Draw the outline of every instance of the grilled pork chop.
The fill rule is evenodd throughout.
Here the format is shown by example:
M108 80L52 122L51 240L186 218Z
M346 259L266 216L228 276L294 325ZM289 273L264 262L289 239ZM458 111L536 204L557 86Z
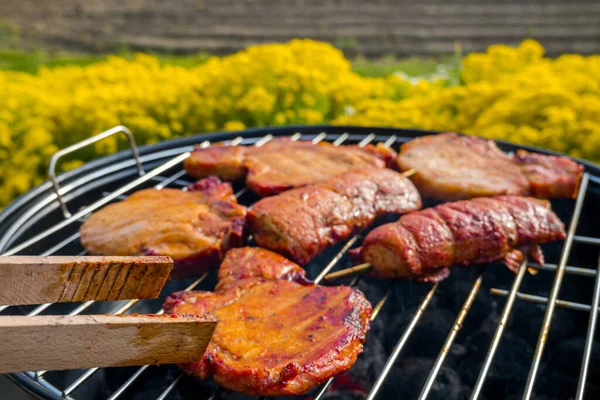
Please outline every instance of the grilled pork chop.
M238 204L228 183L221 183L218 178L213 177L200 180L187 191L166 188L161 190L147 189L136 192L123 201L109 205L91 215L89 219L80 227L81 243L91 254L110 255L164 255L171 256L175 262L172 277L188 276L200 273L218 264L226 250L243 245L246 208Z
M510 269L516 270L523 258L521 250L528 249L534 261L543 264L543 257L538 245L544 243L565 238L564 225L550 208L548 201L528 197L512 196L499 196L491 198L480 198L444 204L402 216L397 222L383 225L375 229L367 235L361 248L354 251L360 262L369 262L373 267L373 275L384 278L409 278L424 281L438 281L448 276L450 266L486 263L502 259Z
M289 189L304 186L347 171L352 168L384 167L393 164L396 156L394 151L381 145L351 146L335 146L326 142L315 144L309 141L293 141L288 138L277 138L259 147L235 146L213 146L206 148L197 148L188 159L184 160L184 166L188 174L197 178L214 175L226 180L238 180L246 177L246 185L261 197L273 195Z
M417 138L403 145L398 158L398 165L402 171L414 169L416 172L411 178L423 196L433 197L447 201L505 194L522 195L529 195L541 198L575 197L583 170L583 167L569 158L530 153L520 149L514 157L501 151L493 141L472 137L461 136L454 133L446 133Z
M196 314L213 313L220 321L201 361L180 366L188 373L204 378L211 376L223 387L250 395L274 396L302 394L333 376L350 368L361 351L369 325L371 306L359 290L348 287L322 287L306 282L302 268L269 251L255 248L230 249L223 262L218 277L244 277L241 285L224 285L221 279L215 292L178 292L167 299L164 308L167 314ZM252 279L257 279L254 285L247 285Z
M306 264L328 246L332 245L346 238L355 231L371 224L376 217L391 213L402 213L417 210L421 207L420 196L413 184L399 173L386 168L372 168L361 170L352 170L317 183L262 199L255 204L248 214L248 225L257 243L261 246L285 255L301 264Z

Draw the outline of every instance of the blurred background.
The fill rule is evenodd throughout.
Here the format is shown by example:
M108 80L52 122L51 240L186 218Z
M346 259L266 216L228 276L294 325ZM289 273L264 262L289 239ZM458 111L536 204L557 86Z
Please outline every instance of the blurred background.
M221 130L241 130L247 127L298 124L327 124L381 126L454 131L543 147L600 162L600 56L600 6L598 0L546 1L512 0L429 0L414 4L408 1L310 0L107 0L94 2L78 0L0 0L0 209L26 191L47 179L48 160L55 151L121 123L130 128L141 145L182 136ZM72 169L91 159L127 146L113 137L68 160L61 168ZM0 398L21 398L4 377L0 377Z
M155 0L109 0L98 2L75 0L57 0L42 2L34 0L2 0L1 5L5 31L13 27L15 40L24 48L35 49L41 47L49 51L66 50L89 53L110 53L123 49L177 53L229 54L259 43L283 42L299 37L330 42L350 56L380 57L385 55L404 56L436 56L452 54L457 40L465 52L484 51L490 44L501 43L515 45L525 38L534 37L544 45L548 54L575 53L590 54L600 52L600 5L594 0L555 1L505 0L465 0L457 1L429 0L421 2L380 0L376 1L342 0L327 1L305 0L181 0L174 2Z

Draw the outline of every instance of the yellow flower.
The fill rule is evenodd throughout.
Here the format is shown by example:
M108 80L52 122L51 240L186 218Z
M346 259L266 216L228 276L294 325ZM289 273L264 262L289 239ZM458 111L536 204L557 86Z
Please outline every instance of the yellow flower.
M239 109L248 111L249 112L266 113L272 110L276 100L275 96L263 87L253 87L238 101L237 106Z
M223 128L226 131L235 131L244 130L246 127L244 123L240 121L234 120L236 121L230 121L226 122Z
M323 114L318 111L307 109L300 109L298 115L299 113L299 117L304 121L301 122L308 124L315 124L322 123L323 121Z

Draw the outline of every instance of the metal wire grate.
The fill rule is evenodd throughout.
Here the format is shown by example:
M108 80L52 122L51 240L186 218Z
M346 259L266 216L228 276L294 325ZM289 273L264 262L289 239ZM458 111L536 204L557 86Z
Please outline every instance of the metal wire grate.
M586 380L600 300L600 274L594 270L566 265L574 242L600 246L600 238L577 236L576 232L591 177L586 172L582 180L565 241L558 264L528 265L526 261L520 266L509 290L493 288L491 293L508 297L471 396L474 400L479 397L511 313L515 301L519 299L546 305L546 311L523 397L528 400L534 393L535 382L556 306L591 312L576 397L582 400L585 390ZM44 202L45 207L58 200L64 216L63 220L3 253L9 255L30 251L31 247L54 237L63 238L38 254L51 255L76 242L79 238L76 228L90 213L113 201L121 200L131 191L145 187L148 183L157 182L155 188L175 187L183 189L192 182L187 181L180 163L190 155L188 147L175 153L166 161L144 174L142 162L156 161L159 157L140 157L133 141L132 148L136 163L125 164L136 166L139 176L114 191L104 193L100 198L71 215L67 208L69 200L62 196L76 192L79 186L76 182L62 188L58 185L60 178L54 180L56 195ZM448 353L480 289L486 269L482 269L472 285L421 392L420 399L427 398ZM372 387L367 399L375 399L388 374L398 358L442 282L434 284L424 297ZM94 368L85 371L71 383L62 389L54 386L44 379L46 371L29 372L15 375L21 382L25 380L50 396L72 400L72 394L81 387L99 370ZM382 137L374 133L358 135L354 134L321 132L317 133L296 133L291 136L293 140L312 140L314 144L326 139L336 145L344 144L350 139L362 146L380 139L386 146L397 146L407 139L394 136ZM591 304L573 303L559 300L558 296L565 273L591 277L596 276ZM528 267L555 273L555 279L548 298L519 292ZM327 273L334 269L349 250L360 242L360 235L355 235L349 239L316 276L315 280L318 284ZM152 366L142 366L137 369L122 385L109 396L109 400L119 399ZM230 145L261 145L272 139L272 135L236 137L228 141ZM180 373L156 399L166 399L184 376ZM130 300L111 312L115 314L129 312L139 301ZM95 303L90 301L79 305L66 314L71 315L81 314ZM53 304L42 304L25 314L32 317L46 311ZM389 290L374 307L374 319L388 298ZM335 378L331 378L321 389L317 395L316 400L323 397ZM206 278L205 274L183 290L192 290ZM242 203L248 192L245 188L235 193ZM211 398L228 393L223 388ZM203 141L201 147L211 146L211 142ZM97 136L107 137L109 130ZM593 177L595 185L600 183L600 179ZM9 306L1 306L0 312L7 310ZM351 284L355 285L360 278L355 278ZM123 129L113 128L112 134ZM71 147L81 148L82 143ZM116 168L109 173L119 173ZM94 142L94 137L87 142Z

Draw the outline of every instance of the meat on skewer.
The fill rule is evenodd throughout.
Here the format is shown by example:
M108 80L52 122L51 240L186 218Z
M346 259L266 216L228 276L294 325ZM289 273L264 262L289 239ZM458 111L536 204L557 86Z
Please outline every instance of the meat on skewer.
M423 196L427 196L449 201L478 197L510 194L515 195L528 195L540 198L575 198L584 167L567 157L551 156L532 153L520 150L513 156L503 153L493 141L474 137L461 136L454 133L446 133L421 137L402 145L397 161L401 171L413 169L417 172L411 178Z
M91 215L89 219L80 227L81 243L91 254L128 256L141 255L161 255L170 256L174 259L173 277L197 275L217 265L229 248L243 246L246 208L236 202L230 183L223 183L217 178L211 177L199 181L187 191L166 188L161 190L147 189L136 192L123 201L109 205Z
M450 266L486 263L502 259L510 269L516 270L523 258L522 250L526 249L535 261L542 264L543 257L538 245L565 238L564 225L550 208L548 201L528 197L512 196L499 196L491 198L480 198L443 204L402 216L398 221L380 226L369 233L364 240L361 248L355 250L353 254L359 261L372 264L373 275L383 278L405 278L433 282L447 278Z
M187 373L205 378L211 376L223 387L249 395L273 396L302 394L333 376L350 368L361 351L369 325L371 306L360 291L346 286L326 287L315 285L306 280L303 269L279 255L260 248L231 249L226 255L219 271L219 283L215 292L177 292L167 299L163 309L170 314L214 314L219 322L203 358L197 362L181 365Z
M188 174L197 178L214 175L226 180L239 180L245 178L247 186L261 197L277 194L289 189L308 185L347 171L352 168L361 168L393 166L397 153L383 145L349 146L336 146L326 142L315 144L309 141L293 141L289 138L277 138L259 147L245 146L221 146L217 145L206 148L197 148L188 159L184 160L184 166Z
M422 208L419 194L409 179L394 171L384 168L370 168L372 169L354 170L327 179L318 183L289 191L258 201L248 213L248 226L254 238L259 245L282 254L303 265L307 263L326 248L346 238L356 230L364 228L373 222L376 217L391 213L402 213L414 211Z

